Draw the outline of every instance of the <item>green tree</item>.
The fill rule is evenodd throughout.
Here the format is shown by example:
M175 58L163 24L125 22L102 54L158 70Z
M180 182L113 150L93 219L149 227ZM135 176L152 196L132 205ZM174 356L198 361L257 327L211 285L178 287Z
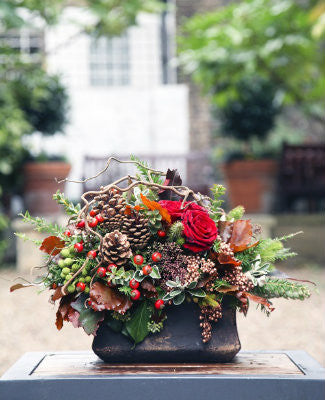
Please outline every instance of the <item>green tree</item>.
M285 105L290 104L298 105L311 116L315 119L325 124L325 119L320 113L319 104L323 97L325 86L325 65L322 60L321 41L320 37L313 35L313 23L309 13L315 5L315 1L298 2L293 0L246 0L239 3L235 3L210 13L195 16L187 20L183 27L182 35L179 40L180 48L180 63L184 68L185 72L192 74L193 78L202 86L205 92L210 94L212 101L220 107L224 107L229 101L236 100L240 95L240 83L248 77L258 76L270 82L277 90L277 101Z

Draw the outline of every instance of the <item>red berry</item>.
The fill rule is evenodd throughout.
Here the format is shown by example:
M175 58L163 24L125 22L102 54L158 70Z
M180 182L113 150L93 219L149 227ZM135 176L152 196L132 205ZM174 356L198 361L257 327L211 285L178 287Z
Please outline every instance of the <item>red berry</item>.
M87 305L90 307L92 307L93 303L91 299L88 299L87 301Z
M104 277L106 274L106 269L103 267L99 267L97 270L97 275L100 277Z
M164 238L166 236L166 232L162 230L158 230L158 232L157 233L160 238Z
M157 262L161 261L162 257L162 254L158 252L156 252L152 254L152 258L151 256L153 262Z
M164 306L164 301L162 299L158 299L155 303L154 305L156 309L161 310Z
M93 259L95 259L97 255L97 252L95 250L91 250L87 253L87 257ZM106 269L102 267L100 268L103 268L106 272Z
M76 226L81 229L85 227L85 222L86 221L82 220L78 222Z
M84 244L84 241L82 239L78 242L81 244Z
M136 289L133 289L131 292L131 296L132 300L138 300L140 297L140 291Z
M152 267L149 265L147 265L143 267L142 270L143 274L146 275L150 275L150 274L152 271Z
M76 286L78 291L84 292L82 291L84 291L86 287L85 283L81 282L78 282Z
M135 289L137 289L139 286L139 282L134 279L131 279L129 283L130 288Z
M115 268L113 267L117 268L116 264L111 263L111 265L110 263L107 267L107 271L110 272L111 272L112 268Z
M108 279L107 284L110 288L115 287L115 286L110 279L109 281Z
M68 230L67 229L64 233L65 236L70 237L71 237L71 232Z
M144 259L142 255L135 255L133 258L134 263L137 265L142 265L144 261Z
M83 250L83 244L81 243L75 243L74 245L74 249L78 252L82 252Z
M95 215L97 216L95 217L98 223L102 223L104 221L104 217L100 214L97 214L99 215Z
M93 228L97 226L98 222L99 221L95 218L92 218L88 223L89 227Z
M91 210L89 214L91 217L95 217L97 215L97 211L93 210Z

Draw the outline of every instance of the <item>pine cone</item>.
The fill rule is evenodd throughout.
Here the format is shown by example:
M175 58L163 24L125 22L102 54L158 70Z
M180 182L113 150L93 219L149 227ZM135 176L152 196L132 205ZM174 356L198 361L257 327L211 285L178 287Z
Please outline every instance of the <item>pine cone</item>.
M125 215L126 202L122 195L115 189L111 189L108 193L101 194L93 198L97 201L97 205L92 209L96 212L101 214L104 219L102 226L108 231L112 231L120 228L123 222Z
M106 234L103 239L102 255L104 262L117 264L115 265L120 266L125 264L132 255L132 252L130 247L130 243L128 240L127 236L123 234L120 231L116 230Z
M121 230L121 232L127 235L129 241L131 245L132 249L141 249L145 247L148 243L151 235L150 229L148 223L148 219L144 217L144 216L137 212L133 212L132 214L124 218L123 224Z

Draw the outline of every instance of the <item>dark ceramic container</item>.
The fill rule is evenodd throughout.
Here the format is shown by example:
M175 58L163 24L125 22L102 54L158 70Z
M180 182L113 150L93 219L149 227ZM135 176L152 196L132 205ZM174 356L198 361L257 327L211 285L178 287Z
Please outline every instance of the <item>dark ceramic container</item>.
M241 348L236 325L236 311L228 306L227 303L223 304L223 318L213 325L213 331L212 338L208 343L204 344L201 339L201 329L199 326L199 307L194 303L186 303L179 306L168 307L166 310L167 314L167 319L164 323L164 329L159 333L150 335L142 342L133 348L132 342L122 334L113 332L108 326L103 323L100 327L94 339L92 347L95 354L104 361L108 363L184 363L227 362L231 361Z

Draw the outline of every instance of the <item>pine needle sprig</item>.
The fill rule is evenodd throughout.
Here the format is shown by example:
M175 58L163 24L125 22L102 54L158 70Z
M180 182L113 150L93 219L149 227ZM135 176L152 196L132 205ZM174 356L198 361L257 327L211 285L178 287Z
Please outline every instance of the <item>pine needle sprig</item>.
M163 183L163 180L159 174L151 173L149 178L148 168L149 169L151 168L149 164L141 160L135 156L131 154L130 158L132 161L136 161L138 163L136 166L140 174L146 181L150 181L150 176L154 183L161 184Z
M65 210L66 213L71 216L77 216L80 211L81 208L79 203L76 205L75 205L65 197L64 193L60 192L60 190L58 190L53 196L53 200L55 200L58 204L63 206Z
M298 300L303 300L310 297L311 293L309 288L305 285L298 283L293 282L286 279L278 278L267 278L266 282L264 286L256 286L252 291L252 293L257 295L268 299L281 297L287 299Z
M21 213L19 215L25 223L29 223L34 226L35 230L42 233L46 233L58 236L59 235L63 233L64 229L56 223L54 224L45 220L44 218L31 216L29 212L27 211L26 210L25 214ZM26 241L27 237L25 237Z

